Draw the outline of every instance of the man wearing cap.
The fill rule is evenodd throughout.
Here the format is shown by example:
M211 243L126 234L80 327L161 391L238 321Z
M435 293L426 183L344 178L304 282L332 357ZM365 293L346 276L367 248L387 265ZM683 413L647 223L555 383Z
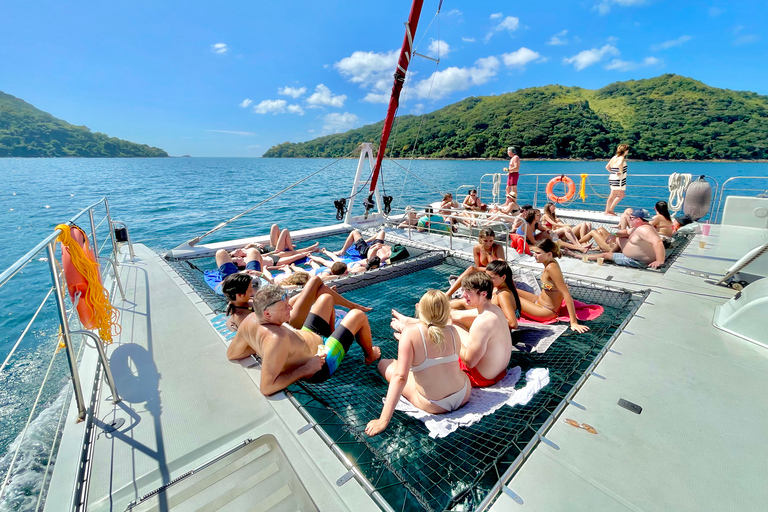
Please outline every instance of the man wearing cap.
M507 153L510 158L510 162L508 167L503 169L508 172L508 176L506 190L507 194L513 191L516 195L519 175L520 161L520 157L518 156L515 148L511 146L507 149Z
M262 359L259 389L265 395L271 395L302 379L317 383L324 382L336 371L353 342L357 341L365 355L365 364L371 364L381 356L380 348L372 346L371 332L367 316L360 310L351 310L337 326L335 322L334 301L330 295L321 295L313 305L300 330L289 326L294 308L284 289L275 285L266 285L253 296L254 314L248 316L241 324L226 353L230 360L240 359L255 354Z
M654 227L649 224L650 216L647 210L641 208L632 210L628 214L630 228L620 230L616 235L618 246L618 252L606 252L599 254L589 254L588 259L593 260L600 258L608 259L619 265L637 268L657 268L664 263L666 254L663 242Z

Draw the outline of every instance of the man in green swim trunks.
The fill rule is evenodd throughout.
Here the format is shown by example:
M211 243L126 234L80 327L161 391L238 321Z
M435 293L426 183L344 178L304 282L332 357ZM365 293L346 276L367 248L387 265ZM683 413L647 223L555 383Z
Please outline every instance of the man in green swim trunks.
M333 298L328 294L320 295L312 306L301 330L296 330L289 325L292 307L284 290L280 286L268 285L259 290L253 298L254 314L247 317L241 324L227 352L229 360L240 359L255 354L262 359L260 390L265 395L270 395L303 378L311 382L323 382L337 369L353 341L357 341L363 350L366 364L371 364L381 356L380 348L372 346L372 338L367 316L360 310L351 310L338 326L334 327L335 315Z

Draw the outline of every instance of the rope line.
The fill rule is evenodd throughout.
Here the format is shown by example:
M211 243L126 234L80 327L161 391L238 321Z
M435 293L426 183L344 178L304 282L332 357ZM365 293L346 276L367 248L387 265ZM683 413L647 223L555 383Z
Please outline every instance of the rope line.
M338 158L332 162L298 181L279 191L252 207L226 221L221 223L202 235L193 239L188 242L189 246L194 246L204 238L224 227L230 224L236 220L249 213L307 180L355 153L360 148L356 148L343 156Z

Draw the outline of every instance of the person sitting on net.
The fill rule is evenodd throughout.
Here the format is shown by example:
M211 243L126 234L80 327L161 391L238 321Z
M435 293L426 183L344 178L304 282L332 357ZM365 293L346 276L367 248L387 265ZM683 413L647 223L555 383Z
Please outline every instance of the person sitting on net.
M464 299L468 308L477 310L477 315L468 331L464 326L454 324L461 338L460 367L468 375L472 387L484 387L493 385L505 377L512 350L512 341L507 319L502 309L491 302L493 290L493 280L484 272L475 272L464 277L461 282ZM416 322L416 319L405 316L393 309L393 319L391 325L396 332L395 336L399 338L399 333L409 324Z
M230 361L256 354L262 359L259 389L265 395L271 395L302 379L315 383L324 382L336 371L354 341L358 342L365 356L365 364L371 364L381 356L380 349L372 345L371 332L367 316L359 310L351 310L337 327L335 321L334 300L329 294L323 294L313 303L299 331L293 324L293 307L285 290L275 285L267 285L259 290L253 297L254 314L247 317L241 324L226 353Z
M503 245L497 242L495 238L495 232L490 228L482 228L479 233L478 240L478 244L473 247L473 251L474 265L469 266L450 287L446 293L450 297L458 290L464 277L474 272L483 272L489 263L497 260L506 261Z
M549 239L544 239L531 249L537 262L544 265L544 269L541 275L541 292L538 296L525 290L518 289L523 315L532 319L545 321L557 318L560 314L561 306L564 301L570 318L570 326L572 330L581 333L590 330L587 326L579 324L573 299L566 283L559 265L556 260L561 254L558 244Z
M421 298L418 305L419 320L405 326L399 335L397 359L381 359L378 364L378 370L389 383L387 395L380 417L368 423L365 430L367 435L373 436L383 431L391 419L396 405L401 395L417 408L432 414L441 414L458 409L470 399L471 387L468 377L460 368L459 355L462 347L457 329L450 325L450 309L447 294L437 290L428 290Z
M505 261L495 260L487 264L485 272L491 279L494 285L491 303L500 307L503 312L510 330L518 329L518 320L521 311L520 302L511 269ZM468 307L465 299L455 299L450 301L451 311L451 320L454 325L460 325L469 329L479 313L476 309Z

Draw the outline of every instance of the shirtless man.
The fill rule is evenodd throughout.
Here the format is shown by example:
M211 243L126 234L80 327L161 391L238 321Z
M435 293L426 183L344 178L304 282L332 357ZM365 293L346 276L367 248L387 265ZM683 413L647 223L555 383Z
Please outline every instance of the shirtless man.
M487 265L492 261L500 260L501 261L506 261L504 253L504 247L495 240L495 232L490 228L484 228L479 231L478 244L473 247L473 252L474 264L466 269L453 284L446 293L450 298L454 292L458 290L461 285L462 279L468 275L475 272L484 272Z
M493 280L484 272L475 272L463 278L461 284L464 290L463 296L468 308L477 308L477 316L468 330L462 326L454 323L462 342L459 363L461 368L468 376L472 387L485 387L493 385L505 377L512 350L512 342L507 320L501 308L491 303ZM399 332L406 324L417 321L393 310L392 327Z
M227 351L227 356L231 361L255 354L262 358L260 390L264 395L271 395L284 389L301 378L316 383L323 382L335 372L355 339L364 351L366 364L371 364L381 356L380 348L372 346L371 330L366 315L358 310L349 311L338 327L334 327L334 304L330 295L324 294L314 303L301 329L297 331L286 323L291 321L292 306L285 291L280 286L268 285L259 290L253 298L254 312L243 321Z
M374 236L366 240L359 231L355 229L348 236L341 250L334 253L339 256L347 255L354 258L367 259L369 250L373 249L377 251L376 255L383 261L391 257L392 247L384 244L385 235L385 231L381 230Z
M505 170L508 174L506 193L514 192L517 193L517 186L519 177L520 161L520 157L518 156L515 148L510 146L507 151L508 156L510 157L510 161L509 165Z
M657 268L664 263L666 254L663 242L654 228L649 224L650 216L646 209L634 209L627 216L631 227L619 231L616 235L617 250L595 254L587 255L590 260L601 258L612 260L618 265L636 268Z

